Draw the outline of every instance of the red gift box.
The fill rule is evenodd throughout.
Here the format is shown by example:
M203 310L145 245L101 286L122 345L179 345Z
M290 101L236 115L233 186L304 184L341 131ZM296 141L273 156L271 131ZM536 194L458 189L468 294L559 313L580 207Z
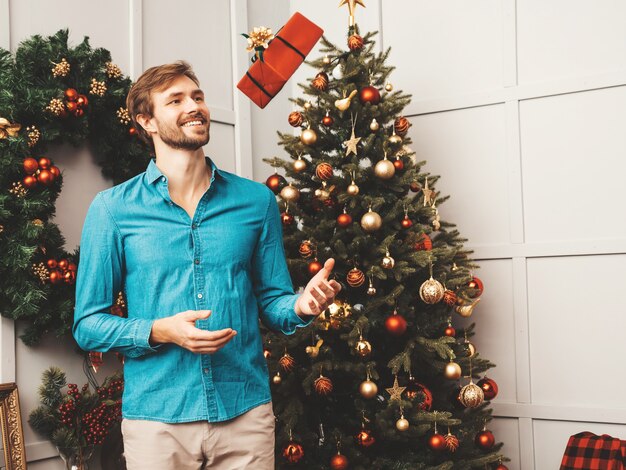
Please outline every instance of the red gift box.
M322 35L323 30L299 13L295 13L279 31L264 52L263 61L256 60L239 82L237 87L261 108L265 107L280 90L297 69Z

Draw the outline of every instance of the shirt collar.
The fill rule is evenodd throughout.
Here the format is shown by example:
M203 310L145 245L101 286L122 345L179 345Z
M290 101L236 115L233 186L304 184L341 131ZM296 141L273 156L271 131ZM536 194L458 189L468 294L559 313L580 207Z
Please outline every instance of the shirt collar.
M151 158L147 168L146 173L147 179L149 184L152 184L160 178L164 176L160 169L157 166L154 158ZM210 166L212 171L211 180L212 182L217 175L221 176L220 171L210 157L205 156L206 165Z

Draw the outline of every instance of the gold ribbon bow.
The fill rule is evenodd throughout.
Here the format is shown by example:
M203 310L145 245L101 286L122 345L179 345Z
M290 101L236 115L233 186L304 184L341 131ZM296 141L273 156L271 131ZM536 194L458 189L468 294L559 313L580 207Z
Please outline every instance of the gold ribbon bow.
M21 128L21 125L17 123L12 123L5 118L0 118L0 139L5 139L9 137L16 137Z

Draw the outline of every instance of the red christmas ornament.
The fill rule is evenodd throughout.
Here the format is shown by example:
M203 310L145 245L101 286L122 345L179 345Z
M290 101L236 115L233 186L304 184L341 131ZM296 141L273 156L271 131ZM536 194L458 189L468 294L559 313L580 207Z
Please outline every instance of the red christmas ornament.
M405 215L405 216L401 222L401 224L402 228L406 229L410 228L413 224L413 223L408 216L409 215Z
M485 400L492 400L497 396L498 392L498 387L496 382L492 379L485 377L476 383L483 391Z
M418 409L428 411L432 408L433 398L431 391L422 384L418 382L414 377L409 377L409 379L406 387L405 394L408 399L413 400L419 397L419 393L423 395L423 399L417 406Z
M71 102L75 101L78 97L78 93L75 89L71 88L69 88L65 90L65 96L67 100Z
M466 285L471 289L473 289L477 292L469 295L472 298L480 297L483 293L484 287L482 281L478 278L474 276L470 282Z
M75 263L71 262L69 262L68 266L68 270L76 272L77 270L77 265Z
M339 453L338 453L331 458L330 462L330 466L332 470L344 470L348 468L349 461L348 461L347 457Z
M445 303L450 306L454 306L456 304L457 298L456 293L453 291L449 290L445 290L443 299L444 303Z
M500 464L494 469L497 470L508 470L508 466L507 468L504 464Z
M68 260L64 259L62 259L58 261L57 266L62 270L67 270L68 266Z
M266 185L275 193L273 194L278 194L287 183L285 179L282 175L276 174L272 174L274 175L269 176L266 181Z
M294 111L289 114L288 119L289 124L293 127L298 127L302 125L304 119L302 113L298 111Z
M396 171L400 171L404 170L404 164L403 160L399 157L397 157L393 162L394 168L395 166Z
M449 432L445 437L446 447L448 451L453 453L457 450L459 446L459 442L458 438Z
M51 165L51 161L47 158L43 157L39 159L38 164L41 169L49 169Z
M88 99L85 95L81 94L79 94L76 101L79 107L86 107L88 104Z
M295 441L290 440L283 449L282 454L283 458L289 463L298 463L304 456L304 450L301 444Z
M357 34L352 34L348 39L348 46L351 51L359 50L363 47L364 43L362 37Z
M49 277L51 283L53 284L57 284L63 281L63 276L61 272L57 270L55 270L50 272Z
M284 226L288 226L293 224L295 220L293 215L288 213L289 212L285 212L281 213L281 220Z
M77 108L74 112L74 116L76 117L80 117L84 115L84 110L80 108Z
M65 105L68 112L73 113L78 109L78 105L76 101L70 101L65 104Z
M44 169L39 172L39 173L37 177L37 181L47 186L51 185L54 181L54 176L49 170L45 169Z
M299 250L299 254L304 258L308 258L313 254L314 250L313 244L308 240L304 240L300 245Z
M316 170L316 175L322 180L326 180L330 179L333 175L333 169L331 165L327 163L321 163L317 165Z
M388 333L394 336L399 336L403 335L406 331L407 327L407 321L401 314L394 313L385 319L385 327Z
M352 223L352 218L349 214L345 213L341 213L337 218L337 223L339 227L345 228L351 225Z
M328 127L329 127L334 123L334 119L331 116L327 115L325 116L324 116L322 120L322 124Z
M71 271L67 270L63 275L63 278L67 284L73 284L75 281L76 277L76 273L75 271Z
M37 171L39 164L38 166L37 160L31 157L27 157L29 158L24 159L23 164L24 169L27 174L31 175Z
M60 172L59 168L53 165L52 165L50 169L50 171L54 177L55 179L60 176Z
M318 73L312 81L312 87L320 91L325 91L328 87L328 75L323 71Z
M429 236L424 233L423 233L420 238L413 247L418 251L428 251L432 249L432 241Z
M309 273L314 276L318 272L322 269L322 265L316 258L315 260L309 263L308 268Z
M421 189L421 185L416 181L412 181L414 182L411 182L409 187L411 191L416 193L420 191Z
M131 136L137 135L137 131L135 127L130 127L128 131Z
M332 381L328 378L323 376L319 376L314 382L314 389L317 394L324 396L328 395L333 391L333 386Z
M366 448L369 447L375 443L375 439L372 434L370 430L364 428L354 437L359 445Z
M51 258L47 260L46 264L49 269L53 269L57 268L58 264L56 260Z
M399 137L403 137L406 135L411 124L405 117L401 116L394 121L394 129L397 135L401 136Z
M371 103L369 104L375 105L380 102L380 93L377 88L371 86L367 86L360 90L359 94L359 98L362 104Z
M31 175L27 175L23 180L23 184L25 188L30 189L36 188L38 184L36 176Z
M436 452L440 452L446 449L446 442L444 436L438 433L434 433L428 440L428 445L430 449Z
M495 442L495 438L492 432L485 429L477 434L475 438L475 442L476 446L483 450L490 450L494 446Z
M451 326L449 325L444 331L444 335L449 337L453 337L457 334L456 333L455 329Z

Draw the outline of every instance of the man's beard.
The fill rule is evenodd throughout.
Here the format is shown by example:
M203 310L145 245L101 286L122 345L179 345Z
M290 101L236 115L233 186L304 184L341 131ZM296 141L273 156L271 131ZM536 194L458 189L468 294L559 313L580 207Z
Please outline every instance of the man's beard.
M202 147L208 143L210 139L210 134L207 128L207 134L194 137L187 136L182 129L178 126L174 128L168 125L161 123L157 118L157 123L159 132L159 136L163 143L174 149L189 150L193 151ZM203 116L202 120L206 122L206 120Z

